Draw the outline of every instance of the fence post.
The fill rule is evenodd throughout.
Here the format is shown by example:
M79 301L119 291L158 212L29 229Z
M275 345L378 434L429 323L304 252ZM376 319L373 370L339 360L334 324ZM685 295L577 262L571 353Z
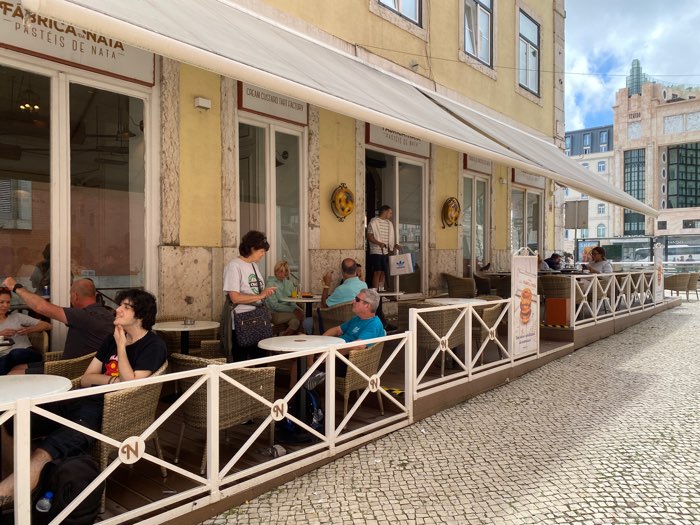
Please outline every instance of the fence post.
M219 377L222 365L207 365L207 372L208 377L207 384L207 419L208 423L207 428L207 477L211 496L214 501L218 501L221 497L220 488L219 465L219 415L220 411L219 407L220 399Z
M405 400L408 416L409 425L414 422L414 404L416 397L417 388L416 381L416 366L417 358L416 354L417 326L417 316L415 308L409 309L409 335L406 342L405 361L405 380L404 378L406 393Z
M16 525L31 525L31 498L30 475L31 439L29 439L30 434L31 402L30 398L17 399L14 427L14 479L15 483L14 492L16 521Z

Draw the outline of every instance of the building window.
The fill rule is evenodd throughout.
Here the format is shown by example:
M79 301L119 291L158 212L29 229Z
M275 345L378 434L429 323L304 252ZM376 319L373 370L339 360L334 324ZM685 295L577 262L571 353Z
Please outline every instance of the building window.
M583 146L587 146L590 147L591 145L591 135L590 133L587 133L583 134Z
M604 161L599 161L597 165L597 171L600 173L602 173L606 171L606 162Z
M645 149L642 149L624 151L624 191L644 203L645 195L644 179L645 173ZM623 214L624 216L624 235L643 235L645 231L644 222L644 215L625 209Z
M570 135L565 137L565 148L568 150L570 150L572 145L572 138Z
M587 200L589 198L587 194L585 194L581 193L580 198L582 200Z
M591 147L589 146L584 146L583 149L583 154L590 154L591 152Z
M599 215L605 214L605 208L606 208L605 204L598 204L597 207L597 211Z
M601 238L606 236L606 228L605 224L602 224L602 223L597 226L597 237Z
M541 206L542 198L542 194L536 191L517 188L513 188L511 192L511 249L515 251L525 246L529 247L532 251L539 250L542 245L542 211Z
M567 187L565 187L564 190L564 196L567 197L569 196L570 192L569 188Z
M667 221L658 221L657 224L657 229L662 230L666 230L667 228Z
M490 215L489 208L489 192L488 179L484 177L476 177L469 175L463 175L463 206L462 215L463 237L463 258L462 262L463 276L472 277L472 268L478 268L486 264L488 257L489 226L488 219Z
M608 130L604 130L599 132L599 143L602 145L607 145L608 143Z
M668 148L668 208L674 208L695 207L700 205L700 143L689 143Z
M581 163L581 166L586 169L589 169L589 163L587 162L583 162L585 163Z
M700 228L700 219L696 219L692 220L683 220L682 228L686 229L695 229Z
M420 25L420 17L421 13L420 4L420 0L378 0L381 4L398 13L404 17Z
M465 0L464 5L465 9L464 32L465 52L487 65L491 65L492 6L490 0Z
M522 11L520 11L519 24L520 29L519 40L519 84L523 87L536 94L539 94L539 26L527 15Z
M588 229L586 228L580 230L581 232L581 238L587 238L588 236Z
M608 150L608 145L606 144L601 144L600 147L600 152L607 152Z

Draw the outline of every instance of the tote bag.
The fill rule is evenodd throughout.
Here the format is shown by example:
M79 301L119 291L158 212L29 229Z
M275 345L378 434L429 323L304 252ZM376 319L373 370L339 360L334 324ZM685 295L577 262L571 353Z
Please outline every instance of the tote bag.
M408 253L393 255L389 255L389 275L394 276L410 274L414 272L413 259L412 254Z

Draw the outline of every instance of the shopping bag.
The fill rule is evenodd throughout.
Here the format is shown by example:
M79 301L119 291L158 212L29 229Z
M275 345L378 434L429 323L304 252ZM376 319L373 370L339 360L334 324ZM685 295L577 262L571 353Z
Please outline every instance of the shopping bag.
M403 253L405 254L391 255L389 257L389 275L394 276L410 274L414 272L412 253Z

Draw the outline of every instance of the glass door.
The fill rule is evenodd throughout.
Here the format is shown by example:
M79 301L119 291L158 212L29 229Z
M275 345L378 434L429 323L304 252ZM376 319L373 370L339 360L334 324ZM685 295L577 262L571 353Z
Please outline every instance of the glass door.
M542 192L533 190L521 188L513 188L511 191L511 250L515 251L525 246L529 247L533 251L539 251L542 244L542 231L540 226L542 223L542 210L541 206L542 198Z
M488 246L489 192L488 179L465 174L463 181L462 246L462 271L464 277L471 277L474 269L479 269L487 263L488 253Z

